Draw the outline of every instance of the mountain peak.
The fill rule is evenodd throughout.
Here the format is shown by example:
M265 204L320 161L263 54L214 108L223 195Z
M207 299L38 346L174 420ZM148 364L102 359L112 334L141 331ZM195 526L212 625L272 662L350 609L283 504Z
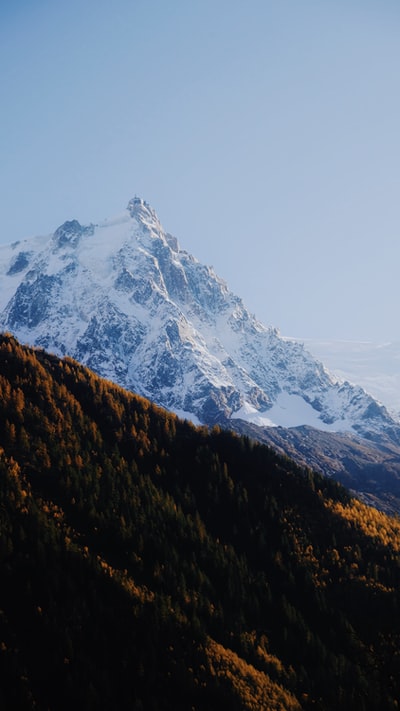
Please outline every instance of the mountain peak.
M145 222L149 220L156 220L158 223L158 218L153 208L143 199L137 196L136 196L128 202L127 208L132 218L139 218L140 221Z
M67 221L57 229L48 246L42 241L1 249L0 330L10 330L24 342L40 346L60 355L68 354L109 379L154 400L157 404L206 424L237 419L265 427L311 426L329 432L348 432L371 436L390 430L400 442L398 424L385 411L372 406L373 400L363 391L337 382L298 344L285 341L278 333L261 325L214 272L179 247L176 239L164 231L153 208L142 197L134 196L121 216L97 225L82 226L77 220Z

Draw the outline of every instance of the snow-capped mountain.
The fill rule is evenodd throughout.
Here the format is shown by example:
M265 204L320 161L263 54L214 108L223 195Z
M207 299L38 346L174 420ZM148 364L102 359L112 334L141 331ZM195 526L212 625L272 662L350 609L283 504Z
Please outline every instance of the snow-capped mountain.
M400 342L377 342L333 341L309 339L305 343L306 348L317 358L323 362L331 372L337 375L340 379L359 384L376 399L385 404L388 410L396 416L400 417Z
M308 425L330 432L351 432L370 437L389 430L399 432L399 424L384 408L361 388L335 379L300 343L283 340L275 329L266 327L247 311L240 298L231 293L223 280L180 247L176 239L164 231L154 211L144 200L135 197L119 217L95 225L81 226L77 220L66 222L50 236L30 239L0 248L0 330L13 332L22 342L42 347L61 356L70 355L104 376L194 421L208 424L235 419L245 420L263 427Z

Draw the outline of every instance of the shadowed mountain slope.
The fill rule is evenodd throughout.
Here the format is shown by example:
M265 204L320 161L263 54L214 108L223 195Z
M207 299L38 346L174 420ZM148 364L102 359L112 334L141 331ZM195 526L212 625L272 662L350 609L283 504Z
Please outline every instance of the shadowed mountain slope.
M339 484L299 467L260 444L225 431L195 426L104 380L73 361L20 346L11 336L0 338L0 527L0 706L5 709L189 709L327 709L395 709L400 696L399 639L400 523L352 498Z

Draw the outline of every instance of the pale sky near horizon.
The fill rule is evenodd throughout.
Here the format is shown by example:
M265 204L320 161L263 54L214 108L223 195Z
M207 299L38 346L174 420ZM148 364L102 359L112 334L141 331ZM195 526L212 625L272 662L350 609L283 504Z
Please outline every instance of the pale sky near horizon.
M245 3L234 0L71 0L65 4L46 0L17 0L0 6L0 244L54 231L64 220L76 218L83 224L118 215L136 193L153 205L165 229L177 237L182 247L215 270L263 323L278 327L283 335L304 338L380 341L400 341L398 278L400 259L400 4L393 0L249 0Z

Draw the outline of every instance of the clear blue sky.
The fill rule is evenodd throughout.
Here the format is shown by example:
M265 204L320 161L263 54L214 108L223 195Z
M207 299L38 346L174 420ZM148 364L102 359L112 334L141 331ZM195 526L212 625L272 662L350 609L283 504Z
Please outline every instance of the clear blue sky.
M218 272L262 322L279 327L283 335L305 338L400 340L399 297L400 240L400 6L397 0L169 0L68 0L18 0L0 3L0 243L51 232L66 219L77 218L82 224L118 214L136 193L154 206L165 228L179 239L182 246Z

